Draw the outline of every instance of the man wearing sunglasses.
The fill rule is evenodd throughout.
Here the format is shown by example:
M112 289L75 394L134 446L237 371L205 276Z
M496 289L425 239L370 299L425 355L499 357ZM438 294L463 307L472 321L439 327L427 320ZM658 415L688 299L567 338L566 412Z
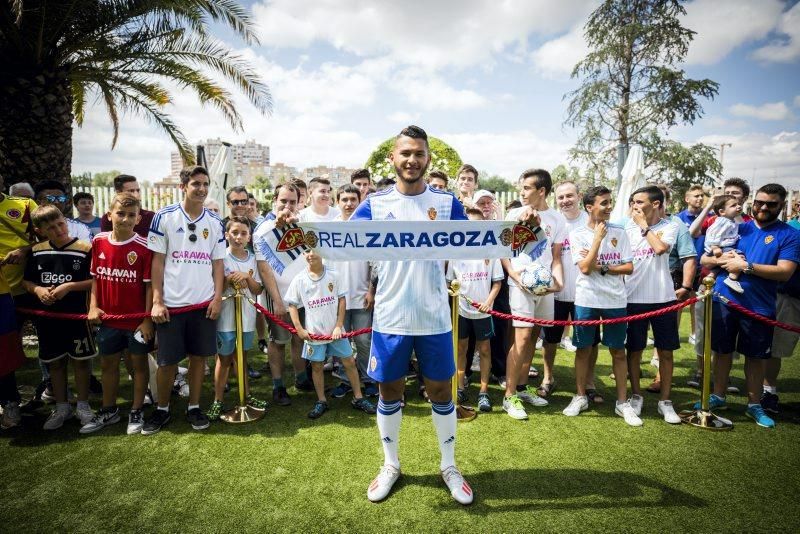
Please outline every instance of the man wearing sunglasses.
M257 225L255 221L249 219L248 216L250 209L248 192L244 186L235 186L228 190L226 197L229 216L223 219L223 227L227 227L227 223L231 217L242 217L247 218L250 222L250 241L247 247L252 253L253 245L252 237Z
M216 320L221 310L224 275L223 261L226 251L223 226L220 218L204 207L210 182L207 170L199 165L181 172L180 188L184 195L182 202L160 209L152 221L147 244L153 252L151 275L153 296L151 314L158 335L158 407L143 425L142 434L154 434L170 421L169 401L178 363L185 358L189 358L189 401L186 416L195 431L208 428L209 420L199 407L206 358L216 354ZM170 309L199 304L208 301L209 307L179 314L171 314Z
M75 219L71 218L72 213L71 208L67 210L67 204L69 199L64 184L55 180L47 180L37 183L34 189L36 201L39 205L46 205L50 204L56 206L63 214L67 222L69 235L87 243L91 243L92 239L91 231L87 225Z
M778 218L785 205L787 191L781 184L767 184L758 189L753 202L753 220L739 225L739 241L737 248L742 254L732 251L717 257L703 255L701 263L709 268L720 267L725 270L717 278L714 290L718 294L764 316L775 319L778 284L791 278L800 260L800 238L795 230ZM710 398L711 409L722 409L727 407L725 396L734 350L745 356L745 371L748 399L747 416L755 420L760 427L772 428L776 424L765 412L760 403L763 390L766 362L772 355L773 327L748 317L728 307L715 297L712 310L712 349L717 355L714 371L714 391ZM727 274L739 274L744 294L734 293L724 282Z

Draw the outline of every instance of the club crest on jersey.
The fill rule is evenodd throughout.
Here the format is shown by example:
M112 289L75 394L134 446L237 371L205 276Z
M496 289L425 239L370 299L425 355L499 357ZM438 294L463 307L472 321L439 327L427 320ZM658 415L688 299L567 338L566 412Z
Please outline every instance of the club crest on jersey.
M329 291L332 292L333 292L334 284L331 282L329 282L327 286Z
M75 260L73 263L73 270L78 271L76 270L80 270L81 266L81 264L80 260Z
M535 233L531 229L526 226L520 225L515 225L512 230L507 228L502 231L500 235L500 239L503 245L507 246L511 245L512 250L520 250L526 243L537 240Z
M436 220L437 216L437 212L435 208L431 207L427 209L427 214L430 220Z
M209 231L208 228L204 228L202 234L205 240L206 239L207 239L209 235Z
M661 239L663 235L663 231L658 231L657 233L656 231L656 236L660 239Z
M252 276L254 274L254 270L253 269L249 269L248 272L249 276Z
M764 242L765 245L768 245L775 240L773 235L769 235L765 237Z
M153 235L149 237L150 242L155 243L156 241L156 237L157 236Z
M21 217L22 213L17 209L11 209L7 210L6 214L9 218L13 219L17 219Z
M617 246L618 242L617 238L612 238L610 242L615 249Z
M373 372L376 370L377 364L377 360L375 356L371 356L370 358L369 365L371 371Z
M138 257L138 254L134 251L130 251L127 255L126 257L128 262L131 267L135 263Z

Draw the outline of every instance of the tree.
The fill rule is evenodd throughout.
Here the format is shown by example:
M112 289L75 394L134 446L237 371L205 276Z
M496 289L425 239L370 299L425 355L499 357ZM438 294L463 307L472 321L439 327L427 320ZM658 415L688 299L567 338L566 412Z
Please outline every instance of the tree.
M717 149L713 147L699 143L688 147L678 142L671 140L664 140L655 135L648 139L643 140L643 147L650 147L657 144L658 146L649 150L651 155L652 181L669 184L673 200L682 201L686 191L693 184L712 186L722 171L721 163L717 158Z
M0 79L0 171L8 183L58 178L69 186L72 150L72 123L84 124L87 99L96 95L105 105L113 126L112 149L117 143L121 113L129 112L147 118L170 137L187 163L193 160L192 149L183 134L164 109L173 99L164 81L195 92L201 102L217 108L235 130L241 129L242 121L229 92L210 75L215 74L237 86L261 113L271 111L271 99L268 89L248 63L210 35L211 22L225 24L249 44L258 44L247 11L233 0L73 0L67 3L42 0L0 0L0 54L3 74Z
M262 175L256 175L252 183L252 188L257 189L263 189L268 190L272 188L270 181L266 176Z
M428 142L431 154L431 161L427 171L440 170L446 173L450 179L455 178L462 161L458 153L451 147L440 139L433 137L429 137ZM388 157L394 146L395 137L392 137L382 143L372 152L364 166L370 173L375 181L387 177L397 179L394 168Z
M719 84L709 79L696 80L688 78L679 66L685 57L695 32L680 25L679 17L687 13L678 0L607 0L593 12L584 28L584 36L591 52L573 68L572 77L583 80L580 87L565 96L569 101L566 125L580 129L579 139L570 152L570 157L596 170L611 168L617 158L616 147L636 143L644 146L646 165L664 165L674 161L662 153L673 149L669 142L661 141L661 136L671 127L681 124L691 124L704 113L699 99L714 98L718 93ZM686 149L706 154L709 147L694 145ZM694 157L695 161L708 161L701 155ZM675 173L662 168L668 175Z
M505 178L498 175L490 175L485 171L479 171L479 185L480 189L484 189L496 192L512 192L516 191L514 185Z
M84 187L88 187L92 186L92 174L89 172L85 172L79 175L71 175L71 184L74 186Z
M96 173L93 175L92 184L97 187L107 187L113 185L113 179L118 175L123 174L118 170L110 170Z

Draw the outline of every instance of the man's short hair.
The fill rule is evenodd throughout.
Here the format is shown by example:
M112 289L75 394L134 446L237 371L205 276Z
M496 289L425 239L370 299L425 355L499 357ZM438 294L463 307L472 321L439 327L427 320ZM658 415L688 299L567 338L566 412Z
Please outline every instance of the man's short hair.
M417 126L413 125L409 125L401 130L399 134L394 139L398 139L401 137L409 137L415 139L421 139L425 141L426 146L428 146L428 137L426 132L421 128Z
M293 178L288 182L291 183L296 189L300 190L298 189L308 190L308 188L306 184L306 182L299 178ZM298 194L299 196L299 192L298 190Z
M309 182L308 186L308 190L314 191L313 190L320 186L326 185L330 187L331 184L329 179L324 177L313 177Z
M477 184L479 174L476 168L470 164L462 164L460 168L458 170L456 176L458 176L462 173L464 172L468 172L472 173L475 177L476 182Z
M446 173L440 170L434 170L428 173L428 182L435 178L436 179L440 179L444 181L447 186L449 179Z
M59 190L63 193L66 193L65 185L61 182L56 180L44 180L39 182L38 182L34 188L35 195L38 198L42 191L55 189Z
M121 207L135 207L139 210L141 210L141 202L137 197L130 193L125 192L121 192L116 194L109 204L109 212L117 205Z
M196 176L202 174L211 178L206 168L198 165L194 166L183 169L180 173L180 181L182 185L188 184L191 179Z
M230 200L231 194L235 193L239 194L242 193L246 195L249 195L245 186L233 186L227 191L226 196L226 201L230 203Z
M564 186L571 185L575 188L576 192L577 195L580 196L580 189L578 185L578 184L571 180L564 180L555 185L554 189L556 190L561 187Z
M376 189L379 191L390 187L394 185L395 185L396 181L394 179L387 177L380 179L376 184Z
M18 196L23 192L27 193L32 196L36 196L33 187L29 183L25 182L20 182L13 184L9 187L9 196Z
M93 195L87 192L79 192L74 195L73 196L73 204L77 205L80 200L87 199L91 200L94 204L94 199Z
M483 213L480 209L472 207L469 207L465 209L465 213L467 216L472 215L480 217L482 219L484 219Z
M113 182L113 186L116 192L122 192L124 184L130 182L137 181L137 178L134 176L125 174L121 174L114 177Z
M506 204L506 211L508 211L517 208L522 207L522 204L520 200L516 199L511 201Z
M36 208L31 214L31 220L34 227L41 229L44 225L55 221L64 216L60 210L54 205L44 205Z
M351 184L344 184L337 189L336 196L337 201L339 200L342 194L356 194L360 203L361 200L361 194L359 188Z
M732 200L737 200L733 195L724 195L724 194L715 198L712 204L712 210L713 214L719 216L720 210L724 209L727 203Z
M731 186L737 187L742 190L743 194L743 198L748 198L750 193L750 188L748 183L744 179L736 177L733 177L726 180L723 185L723 189Z
M648 200L652 203L656 201L659 201L661 205L664 205L664 194L660 188L654 185L650 185L648 186L644 186L637 189L631 194L631 200L635 195L644 193L648 196Z
M696 191L698 190L702 191L705 195L705 191L702 185L698 184L691 184L689 188L688 188L686 192L688 193L692 191Z
M248 199L252 199L256 200L254 194L250 192L247 192L247 195Z
M290 191L294 192L298 200L300 196L298 188L294 183L290 182L285 183L277 185L274 190L274 199L277 199L280 191L284 189Z
M762 185L757 191L757 193L764 193L770 195L777 195L781 198L781 202L785 201L788 194L784 186L780 185L782 184L773 183Z
M592 186L584 193L582 201L584 208L589 205L593 205L595 203L597 196L601 196L612 193L607 187L603 186Z
M541 169L527 169L520 175L519 182L521 182L529 178L535 178L535 185L536 189L544 187L546 191L545 196L549 195L552 189L552 179L550 174L547 170Z
M350 182L351 183L358 179L368 179L371 183L371 175L369 170L363 168L354 171L351 173L351 177Z
M246 226L249 232L251 227L250 226L250 221L247 217L241 216L232 216L228 218L225 226L225 230L228 231L233 223L237 223L242 224Z

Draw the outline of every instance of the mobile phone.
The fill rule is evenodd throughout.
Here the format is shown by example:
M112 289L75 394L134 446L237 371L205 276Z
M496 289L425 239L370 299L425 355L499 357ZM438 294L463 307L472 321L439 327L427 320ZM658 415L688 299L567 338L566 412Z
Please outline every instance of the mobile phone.
M142 330L136 330L133 337L138 342L142 344L146 344L146 342L141 331Z

